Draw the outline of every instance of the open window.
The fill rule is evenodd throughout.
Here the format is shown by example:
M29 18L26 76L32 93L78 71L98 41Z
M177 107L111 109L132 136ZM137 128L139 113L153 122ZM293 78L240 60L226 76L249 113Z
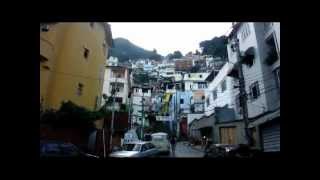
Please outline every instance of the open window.
M250 87L250 90L251 100L255 100L256 99L260 96L260 92L259 85L258 81L254 82Z
M49 61L47 60L49 59L44 56L40 54L40 62L43 63Z
M84 48L84 55L85 59L89 59L88 58L90 52L88 48Z
M254 63L255 55L255 51L254 47L251 47L247 49L244 53L242 59L242 63L248 66L249 67L251 67Z
M273 35L271 35L267 40L266 38L267 50L268 48L267 53L265 59L265 63L268 65L272 65L274 63L278 60L278 56L276 44L275 39Z

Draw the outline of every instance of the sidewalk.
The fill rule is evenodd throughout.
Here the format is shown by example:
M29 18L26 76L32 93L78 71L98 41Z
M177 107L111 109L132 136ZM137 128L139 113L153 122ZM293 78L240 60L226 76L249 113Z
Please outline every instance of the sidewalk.
M204 149L202 149L201 145L194 145L196 146L190 145L188 141L182 141L183 144L190 147L195 150L202 152L204 152Z
M191 148L192 148L199 151L204 152L204 149L202 149L201 145L197 145L195 146L191 146Z

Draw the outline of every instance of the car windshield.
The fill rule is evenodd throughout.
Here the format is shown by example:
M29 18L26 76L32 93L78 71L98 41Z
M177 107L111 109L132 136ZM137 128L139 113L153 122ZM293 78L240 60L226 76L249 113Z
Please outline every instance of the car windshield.
M141 147L141 144L126 144L123 146L123 150L128 151L139 151Z
M165 139L165 136L154 136L153 135L152 140L158 141L161 141Z

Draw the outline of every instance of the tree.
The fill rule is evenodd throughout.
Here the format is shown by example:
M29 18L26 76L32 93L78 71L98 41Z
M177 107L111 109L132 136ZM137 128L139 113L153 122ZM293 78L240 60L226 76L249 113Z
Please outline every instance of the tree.
M195 55L200 55L200 53L197 49L195 52Z
M192 51L189 52L185 55L188 56L192 56L193 52L192 54Z
M157 50L155 49L153 49L153 53L157 54Z
M175 51L173 54L174 58L181 58L182 57L182 53L179 51Z
M227 53L227 47L226 49L227 43L227 37L225 36L221 36L219 37L215 37L211 40L206 40L199 43L200 47L202 50L202 55L211 55L215 57L220 57L225 58Z
M171 53L166 56L170 59L169 60L177 58L181 58L182 57L182 53L179 51L174 51L173 54Z

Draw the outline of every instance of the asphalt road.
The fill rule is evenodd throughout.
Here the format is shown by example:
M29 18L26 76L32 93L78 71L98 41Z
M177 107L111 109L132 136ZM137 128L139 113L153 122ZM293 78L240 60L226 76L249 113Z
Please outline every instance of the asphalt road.
M178 158L202 158L204 155L204 153L200 150L193 148L190 146L188 146L187 142L178 142L176 146L176 149L175 154L172 154L172 151L169 156L167 155L160 155L157 157L162 157L167 158L165 157Z

